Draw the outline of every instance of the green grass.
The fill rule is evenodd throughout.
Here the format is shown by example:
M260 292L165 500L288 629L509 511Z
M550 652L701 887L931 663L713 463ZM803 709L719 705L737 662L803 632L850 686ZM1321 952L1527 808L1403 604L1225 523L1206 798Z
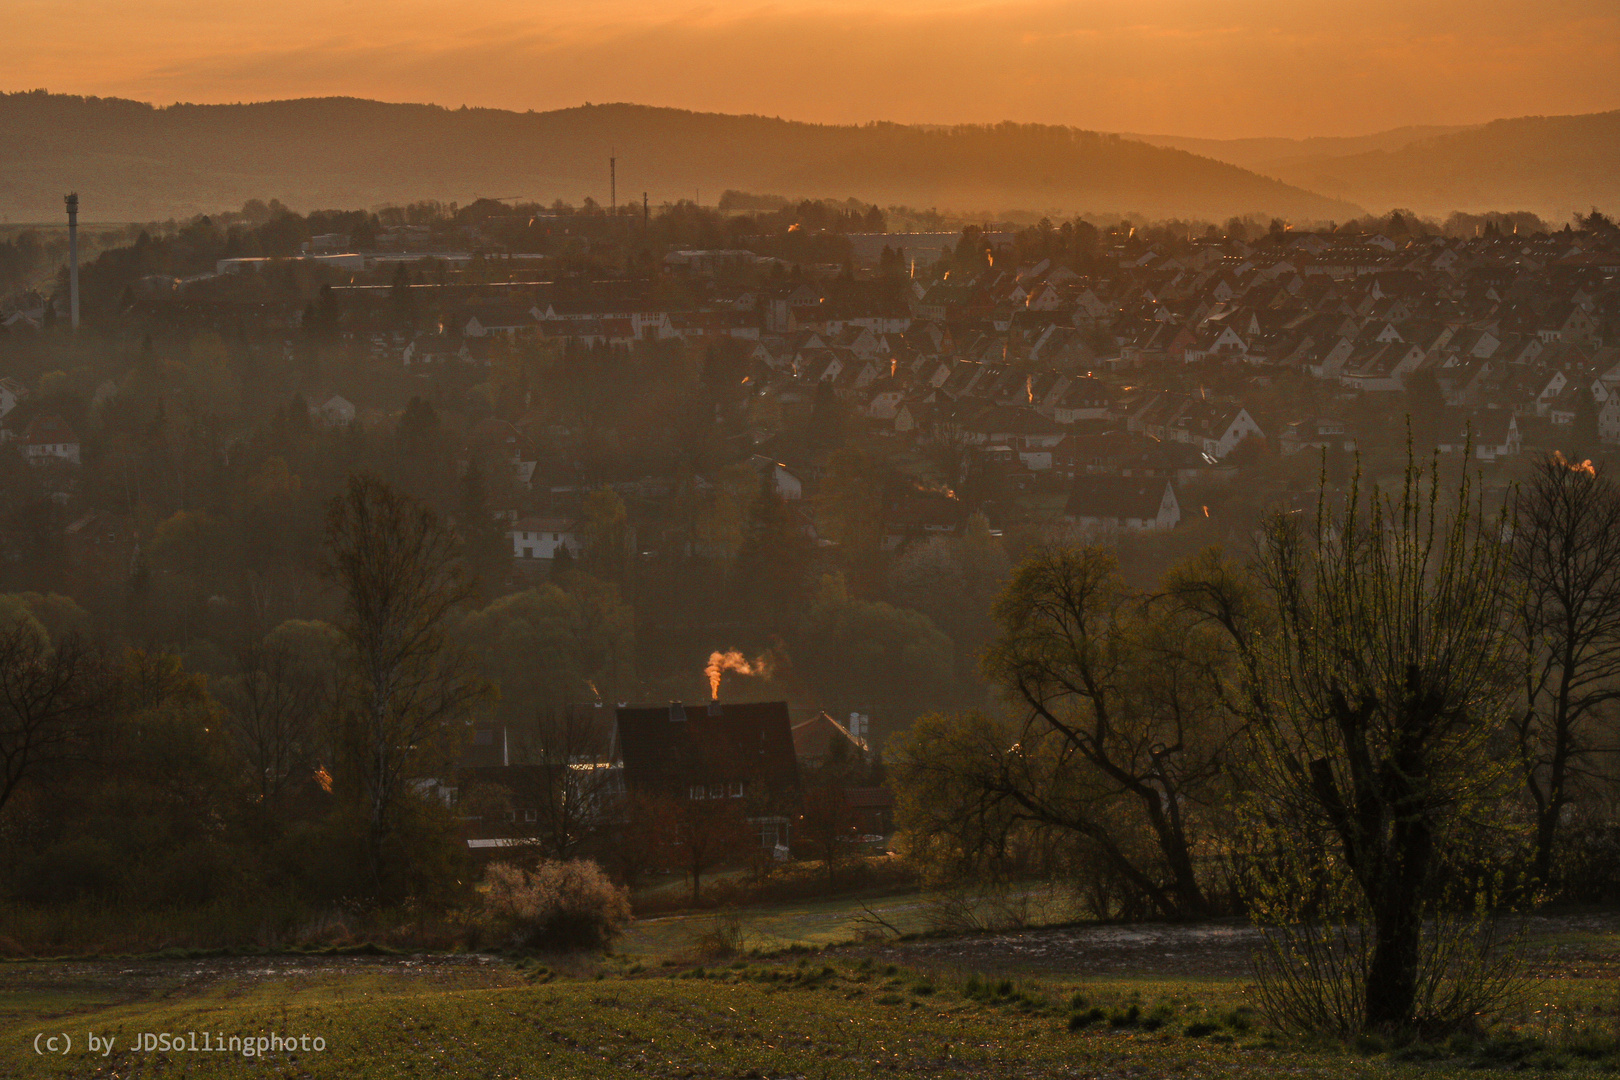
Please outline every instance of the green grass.
M935 927L930 905L934 895L912 891L870 896L847 896L799 902L742 906L711 913L685 913L644 918L632 924L619 945L620 952L659 956L682 954L694 950L721 920L736 920L746 948L764 950L794 946L826 946L849 942L875 931L893 935L872 919L874 915L901 934L925 934ZM1078 916L1071 897L1053 890L1032 888L1019 898L1028 906L1025 915L1028 925L1036 926L1070 922Z
M1597 1033L1584 1044L1572 1034L1551 1051L1532 1022L1486 1044L1395 1048L1372 1044L1358 1050L1278 1038L1265 1031L1239 980L1043 980L925 970L839 952L799 953L711 962L615 958L481 962L475 959L319 958L20 963L0 967L0 1076L240 1076L313 1077L834 1077L1130 1075L1273 1079L1279 1076L1443 1078L1534 1073L1555 1065L1562 1076L1612 1070L1620 1063ZM271 1055L250 1064L237 1054L130 1051L137 1032L258 1034L322 1036L324 1052ZM1587 1024L1616 999L1615 985L1583 982L1541 987L1541 1008L1576 1015L1583 997L1591 1006ZM81 1049L64 1057L36 1057L29 1045L40 1031L71 1033ZM86 1031L117 1039L111 1055L93 1061L81 1051Z

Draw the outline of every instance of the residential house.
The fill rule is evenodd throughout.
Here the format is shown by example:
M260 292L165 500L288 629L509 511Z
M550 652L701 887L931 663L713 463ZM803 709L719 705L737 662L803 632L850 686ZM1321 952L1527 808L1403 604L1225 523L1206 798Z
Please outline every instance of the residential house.
M812 769L836 760L861 761L869 754L869 747L865 738L823 711L808 719L793 725L791 731L795 754L802 766ZM851 726L858 730L866 719L858 714L851 714Z
M37 418L31 422L18 443L19 449L30 465L41 465L65 463L76 465L80 464L80 441L71 428L61 417L52 415Z
M1331 418L1316 418L1311 420L1297 420L1289 423L1279 437L1278 448L1281 455L1289 456L1307 449L1336 449L1351 453L1355 452L1358 445L1356 439L1342 420Z
M1063 518L1084 529L1129 532L1153 532L1171 530L1179 523L1181 512L1173 486L1168 482L1130 478L1082 476L1076 479L1064 509Z
M1222 459L1248 438L1264 438L1264 433L1245 408L1234 404L1195 399L1167 429L1167 437L1174 441L1189 443L1200 448L1205 454L1217 460Z
M668 705L620 706L616 709L618 737L623 760L625 788L631 797L734 803L757 832L761 846L768 849L790 845L792 820L800 799L799 772L787 702L724 703L713 700L688 707L677 701Z
M343 396L334 394L319 405L310 407L313 417L324 426L330 428L345 426L354 422L357 414L355 405Z
M520 560L550 560L555 558L560 549L566 548L571 556L578 556L583 550L583 541L573 523L565 518L536 516L517 519L507 531L513 546L513 557Z

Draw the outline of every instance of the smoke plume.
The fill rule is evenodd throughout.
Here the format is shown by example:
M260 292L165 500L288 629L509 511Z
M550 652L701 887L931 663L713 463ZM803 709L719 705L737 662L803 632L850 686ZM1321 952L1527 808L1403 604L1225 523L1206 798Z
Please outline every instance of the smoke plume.
M728 670L738 674L769 677L769 665L765 657L761 657L751 662L738 650L712 652L705 670L710 686L711 698L718 698L722 674Z

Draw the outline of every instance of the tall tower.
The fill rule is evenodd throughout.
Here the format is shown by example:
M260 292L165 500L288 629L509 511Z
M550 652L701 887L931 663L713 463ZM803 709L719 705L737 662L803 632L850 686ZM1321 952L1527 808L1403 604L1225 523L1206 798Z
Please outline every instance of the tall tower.
M76 193L70 193L65 196L65 201L68 220L70 266L70 319L72 329L76 332L79 327L79 290L76 236L77 231L78 197Z

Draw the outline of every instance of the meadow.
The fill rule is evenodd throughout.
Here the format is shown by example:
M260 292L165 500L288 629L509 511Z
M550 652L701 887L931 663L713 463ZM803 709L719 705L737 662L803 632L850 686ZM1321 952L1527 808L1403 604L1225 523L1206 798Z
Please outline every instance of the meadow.
M966 936L826 942L841 917L849 927L868 927L867 911L898 919L916 896L778 910L678 916L637 925L610 956L571 957L388 953L366 947L257 955L186 955L13 961L0 964L0 1076L139 1077L821 1077L1431 1077L1606 1073L1620 1067L1620 924L1611 915L1538 922L1526 951L1535 976L1525 995L1492 1030L1434 1045L1328 1044L1270 1031L1253 1008L1241 960L1244 930L1231 924L1184 928L1074 926ZM273 1034L323 1040L323 1046L259 1053L201 1050L209 1042ZM175 1035L184 1049L142 1048L141 1036ZM66 1053L35 1053L53 1033Z

